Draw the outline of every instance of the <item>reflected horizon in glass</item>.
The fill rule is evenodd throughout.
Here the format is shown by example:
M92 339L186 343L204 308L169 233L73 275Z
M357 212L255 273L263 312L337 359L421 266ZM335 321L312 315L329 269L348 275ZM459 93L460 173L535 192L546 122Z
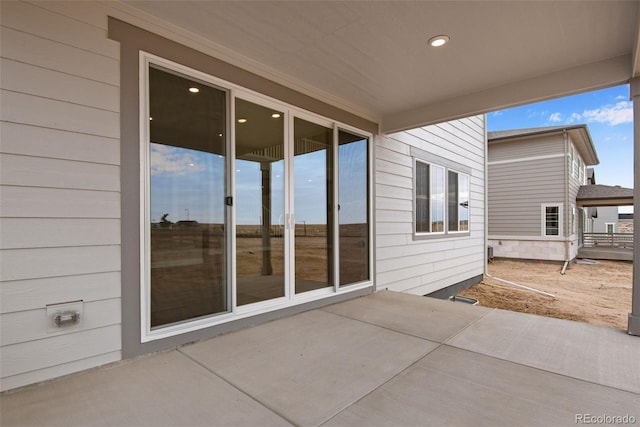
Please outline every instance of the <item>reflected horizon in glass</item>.
M284 223L284 113L237 98L236 103L236 232L236 301L239 306L285 296Z
M295 292L300 293L331 286L333 286L333 226L331 213L333 196L332 163L333 130L295 117L294 122L294 157L293 162L294 188L295 236Z

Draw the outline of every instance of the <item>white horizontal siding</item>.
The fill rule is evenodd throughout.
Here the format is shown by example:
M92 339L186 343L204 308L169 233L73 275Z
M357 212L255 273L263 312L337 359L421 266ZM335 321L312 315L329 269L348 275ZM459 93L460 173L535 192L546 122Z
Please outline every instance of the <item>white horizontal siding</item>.
M484 137L484 116L478 116L407 131L378 138L376 142L376 280L377 289L387 289L423 295L484 273L484 188L485 184L484 163L485 144ZM472 232L467 236L456 237L444 236L430 239L416 240L413 235L413 160L411 156L411 146L471 169L470 219Z
M16 312L4 315L0 326L0 330L3 346L21 343L21 342L39 340L59 335L65 333L64 328L57 332L48 332L47 325L51 322L46 316L46 309L43 308L26 311ZM84 330L96 329L119 323L121 315L121 306L119 298L88 302L84 302L82 320Z
M0 196L0 204L1 208L0 217L14 217L53 218L59 217L76 218L120 218L120 196L118 192L41 188L35 187L3 186Z
M82 300L86 302L117 298L121 297L120 272L108 272L106 273L96 273L67 276L52 277L15 281L5 281L0 288L0 313L4 314L43 308L47 305L70 301Z
M121 358L120 219L120 153L119 44L106 37L107 16L103 6L87 3L2 2L0 17L1 79L0 170L0 320L1 325L0 368L4 390L66 374L117 360ZM82 328L47 334L46 305L77 300L84 301Z
M0 350L0 369L4 376L9 376L66 363L71 360L82 359L120 350L121 331L120 325L116 324L101 328L85 330L78 332L64 334L49 338L4 346ZM43 346L47 349L44 352Z
M0 249L11 249L42 248L47 247L51 248L77 246L116 245L120 244L120 223L119 219L67 218L0 218Z
M0 179L4 185L75 189L115 191L116 192L120 190L119 166L102 164L71 160L65 160L7 154L0 154Z
M11 108L3 108L0 117L3 121L70 131L113 138L119 138L119 114L115 112L36 96L6 90L2 90L1 95L4 105L11 105Z
M0 137L2 141L0 152L10 154L20 154L28 156L36 156L54 159L62 159L114 165L119 165L120 161L119 139L77 133L61 130L11 123L2 123L0 130Z
M107 84L23 63L8 59L1 59L0 64L2 68L3 88L15 92L70 102L75 104L93 107L115 112L119 112L119 89L116 85Z
M2 57L44 68L112 85L119 86L119 60L94 53L38 36L4 27L0 31L0 45L2 49ZM2 15L2 22L6 22L6 17ZM117 44L105 37L105 41ZM10 2L2 2L4 11L4 4ZM70 27L70 33L74 32ZM28 50L25 46L29 46Z
M120 246L115 244L110 246L68 247L54 248L12 249L3 249L0 260L0 266L2 270L0 274L0 280L8 281L95 273L100 272L111 272L120 270Z

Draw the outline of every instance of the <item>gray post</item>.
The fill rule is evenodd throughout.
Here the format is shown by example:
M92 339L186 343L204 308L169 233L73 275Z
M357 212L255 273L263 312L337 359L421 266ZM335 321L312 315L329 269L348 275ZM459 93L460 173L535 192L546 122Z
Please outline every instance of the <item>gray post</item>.
M640 203L640 78L635 78L630 81L630 91L634 114L633 124L634 128L634 217L633 221L634 227L634 238L633 249L634 253L633 270L632 299L632 310L628 318L628 334L633 335L640 336L640 263L635 261L635 255L640 254L640 211L635 212L635 205Z

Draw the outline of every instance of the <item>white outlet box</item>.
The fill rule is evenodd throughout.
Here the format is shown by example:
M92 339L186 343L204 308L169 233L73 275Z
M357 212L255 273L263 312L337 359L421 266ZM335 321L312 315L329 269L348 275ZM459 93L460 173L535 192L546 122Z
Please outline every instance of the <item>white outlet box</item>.
M83 304L83 300L53 304L48 304L46 307L47 329L47 333L55 333L71 331L82 329L84 321Z

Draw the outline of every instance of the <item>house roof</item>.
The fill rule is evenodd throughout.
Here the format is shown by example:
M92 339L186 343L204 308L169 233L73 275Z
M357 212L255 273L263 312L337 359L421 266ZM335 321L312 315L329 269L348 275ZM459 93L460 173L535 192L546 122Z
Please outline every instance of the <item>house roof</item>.
M576 199L578 206L583 207L612 206L626 206L633 205L633 189L615 186L596 184L594 185L585 185L580 187Z
M488 144L510 140L529 139L533 137L562 133L566 131L570 136L586 165L597 165L599 162L593 141L592 140L588 128L586 124L579 124L575 125L568 125L519 129L487 132Z
M598 0L585 2L485 1L452 2L442 1L308 1L302 2L258 1L148 1L126 0L113 5L121 11L115 17L180 43L193 46L207 54L380 124L383 132L387 133L625 83L640 73L639 2ZM451 41L441 49L428 46L429 37L447 34Z

